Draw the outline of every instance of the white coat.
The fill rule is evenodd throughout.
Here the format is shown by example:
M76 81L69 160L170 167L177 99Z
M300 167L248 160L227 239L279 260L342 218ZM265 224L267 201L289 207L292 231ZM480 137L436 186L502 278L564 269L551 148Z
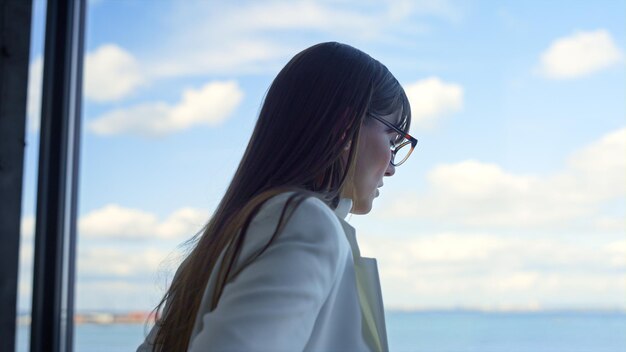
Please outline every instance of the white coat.
M355 229L344 220L353 205L351 199L342 199L334 211L318 198L310 197L301 203L281 232L263 254L259 256L226 285L216 308L210 312L208 307L211 300L216 278L216 268L222 263L220 257L206 287L190 339L189 351L388 351L383 305L377 268L375 259L361 257L355 237ZM275 196L266 202L252 221L235 268L265 245L276 228L281 211L290 192ZM150 351L157 330L155 326L137 351Z

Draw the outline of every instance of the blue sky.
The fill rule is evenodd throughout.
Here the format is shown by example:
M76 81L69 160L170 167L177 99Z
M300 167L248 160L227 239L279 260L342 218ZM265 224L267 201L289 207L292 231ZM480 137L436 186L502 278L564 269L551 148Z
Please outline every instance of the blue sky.
M297 52L315 43L332 40L352 44L387 65L409 93L415 117L411 132L420 142L412 157L386 184L371 214L351 217L364 254L378 258L386 307L407 309L474 308L491 310L573 308L625 308L626 280L625 180L626 174L626 71L624 65L626 42L626 4L618 1L352 1L274 1L260 2L174 1L141 2L100 0L89 2L88 16L79 211L78 309L150 310L162 292L164 279L174 271L181 250L176 247L203 225L225 190L251 134L263 95L277 72ZM25 183L20 308L30 306L29 278L37 155L37 81L41 74L42 34L45 6L40 0L35 3L29 101L29 123Z

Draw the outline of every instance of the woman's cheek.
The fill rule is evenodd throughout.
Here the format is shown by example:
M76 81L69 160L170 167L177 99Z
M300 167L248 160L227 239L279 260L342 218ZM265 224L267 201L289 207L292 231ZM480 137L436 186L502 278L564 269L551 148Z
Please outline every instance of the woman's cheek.
M387 140L385 144L383 149L382 147L381 150L381 160L383 160L381 167L383 168L383 176L391 160L391 151Z

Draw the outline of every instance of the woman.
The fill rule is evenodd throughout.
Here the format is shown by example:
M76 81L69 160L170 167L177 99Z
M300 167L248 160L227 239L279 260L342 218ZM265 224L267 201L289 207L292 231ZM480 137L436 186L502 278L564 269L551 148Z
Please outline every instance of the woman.
M418 141L406 133L410 123L410 107L403 89L385 66L364 53L347 45L332 42L315 45L299 53L281 70L268 91L251 139L232 181L211 219L195 239L195 246L179 268L157 311L164 307L161 317L138 350L143 351L296 351L300 350L333 351L387 350L383 308L375 260L360 257L353 229L344 219L348 213L365 214L369 212L385 176L393 176L396 167L406 159Z

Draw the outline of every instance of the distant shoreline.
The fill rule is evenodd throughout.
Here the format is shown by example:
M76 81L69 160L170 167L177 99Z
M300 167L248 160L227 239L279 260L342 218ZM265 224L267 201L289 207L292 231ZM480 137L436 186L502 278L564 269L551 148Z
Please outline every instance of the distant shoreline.
M151 311L134 311L130 312L120 313L98 312L81 312L74 315L74 322L76 325L89 324L101 325L120 324L144 324L146 323L153 324L155 320L155 314ZM31 321L31 318L30 314L20 314L17 319L17 325L30 325Z
M587 314L592 315L598 314L605 315L626 315L626 309L546 309L542 310L522 309L503 309L499 310L489 309L415 309L396 309L387 309L385 314L474 314L497 315L505 314L510 315L544 315L548 314L565 315ZM87 324L100 325L123 324L154 324L154 315L152 311L136 311L119 313L91 311L93 312L80 312L75 315L74 324L79 325ZM30 313L19 313L17 320L17 324L21 326L31 324Z

